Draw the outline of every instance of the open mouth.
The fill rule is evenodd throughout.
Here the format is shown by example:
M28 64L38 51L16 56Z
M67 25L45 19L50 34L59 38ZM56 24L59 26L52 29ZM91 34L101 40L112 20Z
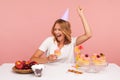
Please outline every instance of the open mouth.
M62 35L61 34L57 34L56 37L61 37Z

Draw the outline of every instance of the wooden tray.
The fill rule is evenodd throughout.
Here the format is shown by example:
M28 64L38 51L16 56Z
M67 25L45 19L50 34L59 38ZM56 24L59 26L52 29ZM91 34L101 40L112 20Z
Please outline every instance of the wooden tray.
M12 70L17 73L24 74L26 74L33 73L32 69L25 69L27 70L23 69L17 69L14 65L12 69Z

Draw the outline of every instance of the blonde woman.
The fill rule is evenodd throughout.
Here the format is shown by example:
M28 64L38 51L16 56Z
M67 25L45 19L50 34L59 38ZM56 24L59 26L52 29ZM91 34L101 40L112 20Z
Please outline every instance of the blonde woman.
M72 37L71 34L71 27L69 22L65 20L61 19L56 20L53 26L51 31L53 35L54 36L51 36L44 40L42 43L33 55L30 60L33 61L37 61L35 62L41 63L56 62L56 61L60 62L64 63L62 62L69 63L74 63L74 47L81 44L86 41L90 38L91 38L92 34L91 35L91 30L86 20L84 15L83 10L82 8L78 8L78 13L82 22L84 30L84 33L81 35L76 36L78 37ZM40 57L44 54L46 55L44 57Z

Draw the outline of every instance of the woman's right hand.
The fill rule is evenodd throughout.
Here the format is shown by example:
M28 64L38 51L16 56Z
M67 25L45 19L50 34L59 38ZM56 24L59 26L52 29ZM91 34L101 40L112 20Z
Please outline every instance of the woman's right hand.
M50 54L48 57L48 62L53 62L57 60L57 55L53 54Z
M81 16L83 13L83 8L79 7L77 9L79 15Z

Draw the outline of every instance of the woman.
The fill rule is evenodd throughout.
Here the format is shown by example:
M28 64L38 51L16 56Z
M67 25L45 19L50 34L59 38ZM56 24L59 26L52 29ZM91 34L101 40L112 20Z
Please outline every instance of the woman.
M62 19L60 19L56 20L53 26L51 31L53 35L54 36L49 37L45 40L43 42L37 50L33 55L30 60L33 61L37 61L35 62L41 63L56 62L56 61L69 63L70 62L74 62L74 47L79 45L81 44L90 38L92 34L91 35L91 31L85 18L83 13L83 9L82 8L78 8L78 13L81 19L84 29L84 34L77 37L71 37L71 31L70 24L69 22ZM44 54L46 53L46 54L43 58L42 55Z

